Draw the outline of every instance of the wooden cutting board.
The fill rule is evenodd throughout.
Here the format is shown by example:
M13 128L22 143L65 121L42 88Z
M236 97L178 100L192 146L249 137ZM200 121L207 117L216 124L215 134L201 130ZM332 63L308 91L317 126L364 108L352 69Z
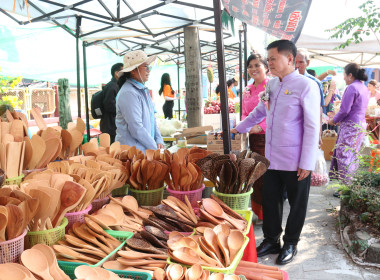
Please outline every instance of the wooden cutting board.
M13 120L10 127L10 135L11 133L14 137L14 141L16 142L20 142L23 140L24 134L24 129L23 122L20 120Z
M29 170L37 168L36 167L36 166L40 161L45 152L46 148L46 146L45 142L41 137L37 135L33 135L31 139L32 148L33 150L33 154L28 166L28 168Z
M44 130L48 127L47 126L41 114L39 109L35 108L34 108L30 110L33 117L36 122L37 125L40 130Z

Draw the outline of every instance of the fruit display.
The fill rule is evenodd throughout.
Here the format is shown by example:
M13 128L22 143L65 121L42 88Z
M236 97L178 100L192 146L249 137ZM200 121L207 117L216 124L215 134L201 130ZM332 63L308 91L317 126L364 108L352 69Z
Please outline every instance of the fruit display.
M220 101L213 101L207 100L205 104L204 110L204 114L219 114L221 111L221 106ZM228 112L231 113L235 113L235 103L231 100L229 98L228 103Z

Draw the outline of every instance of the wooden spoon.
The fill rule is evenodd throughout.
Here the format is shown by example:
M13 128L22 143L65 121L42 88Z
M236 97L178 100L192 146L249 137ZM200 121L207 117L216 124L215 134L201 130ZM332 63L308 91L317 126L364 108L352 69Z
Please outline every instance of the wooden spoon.
M194 264L189 270L188 268L188 272L189 280L197 280L201 278L202 273L203 269L202 268L199 264Z
M178 280L182 279L184 275L184 271L181 265L177 264L174 264L170 269L168 272L172 280Z
M221 252L220 252L217 240L217 237L215 233L212 229L208 228L207 227L204 231L204 239L206 243L213 251L216 255L220 262L222 259Z
M96 263L99 262L99 259L88 257L73 250L67 247L60 245L53 245L53 249L59 254L64 257L70 259L80 260L87 261L92 263Z
M41 251L34 249L29 249L24 251L21 255L21 261L23 265L27 268L33 273L45 280L54 280L54 278L50 275L48 262L45 256Z
M76 277L76 278L81 279L79 278L88 279L88 277L98 277L98 275L96 271L91 267L86 265L82 265L77 267L76 266L74 273Z
M73 247L72 244L68 243L67 241L61 240L56 243L58 244L67 247L71 249L80 253L84 253L96 256L101 258L105 258L107 255L105 252L96 250L89 250L89 249Z
M103 253L103 251L102 250L91 245L90 245L79 238L76 237L72 235L66 234L65 236L65 240L69 243L80 248L84 248L93 251L97 251Z
M47 260L49 267L49 272L54 279L70 280L70 277L68 276L59 268L54 250L50 247L44 244L37 244L32 248L41 251L45 256Z
M77 222L73 224L72 228L75 234L79 237L97 246L101 249L108 254L110 254L113 250L114 249L110 248L103 244L99 242L96 238L83 228L79 225L81 224Z
M223 280L224 278L224 274L222 273L214 273L210 275L209 280Z
M216 260L206 255L199 247L198 243L195 242L192 238L188 237L185 237L181 239L176 243L174 244L174 248L171 250L176 250L177 248L186 247L191 249L199 255L209 266L216 267L222 267L222 265Z
M0 278L2 280L6 280L10 279L15 280L17 280L34 279L27 276L29 275L22 269L18 267L22 267L23 266L11 263L6 263L4 264L0 264L0 269L1 273ZM17 265L17 267L13 266L16 265Z
M156 264L165 264L166 266L166 260L152 260L154 259L146 260L135 260L123 258L117 258L117 262L118 260L121 264L129 266L137 266L141 265Z
M241 220L236 220L238 219L233 218L225 213L222 208L215 200L208 198L204 199L203 198L202 204L206 211L210 214L216 217L224 219L231 223L236 228L241 231L244 231L246 227L247 223Z
M60 208L56 216L52 222L54 226L54 227L58 226L61 222L65 214L75 208L79 203L81 201L85 194L86 189L82 186L76 183L71 181L67 181L64 185L61 192L61 203Z
M138 259L151 258L162 259L166 260L167 259L167 255L151 254L143 253L131 250L127 251L119 251L118 254L122 257L128 259Z
M60 156L63 160L64 159L67 157L67 151L70 146L70 144L72 140L72 136L70 132L64 129L62 129L61 134L62 147Z
M230 255L230 259L232 263L236 255L241 248L244 242L244 236L240 231L236 230L232 230L228 236L227 242Z
M200 258L196 252L190 248L182 247L172 252L172 254L169 250L169 256L173 257L174 260L184 264L191 265L197 264L197 263L201 264L201 262Z
M95 222L88 217L85 217L85 222L90 229L97 233L105 236L106 237L118 242L120 240L118 240L109 234L105 231L104 231L102 227L101 227ZM121 244L120 242L119 246Z
M0 206L0 242L6 241L5 234L6 228L8 221L8 212L6 207L4 206Z
M27 277L26 279L34 280L38 280L33 275L27 268L20 264L16 263L7 263L7 267L8 266L13 269L18 270L20 270L24 272ZM17 277L11 277L11 279L17 279ZM3 269L2 271L0 267L0 270L3 272ZM9 279L5 277L4 279ZM2 274L1 276L3 276L3 273Z
M223 232L219 232L221 233L217 234L217 240L219 247L221 250L224 256L225 264L227 268L229 266L231 262L230 261L230 257L228 247L227 237L228 238Z
M165 270L164 270L161 268L156 268L153 273L153 278L157 280L165 280L166 273Z

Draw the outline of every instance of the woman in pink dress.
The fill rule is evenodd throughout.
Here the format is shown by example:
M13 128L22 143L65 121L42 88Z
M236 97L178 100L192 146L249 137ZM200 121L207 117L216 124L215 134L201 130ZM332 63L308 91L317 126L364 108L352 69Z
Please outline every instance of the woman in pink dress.
M243 93L242 120L244 120L249 114L260 102L259 94L265 91L265 88L268 80L267 75L268 71L268 67L266 59L258 54L251 54L247 60L247 68L249 76L254 79L254 83L246 87ZM266 121L265 117L262 122L252 127L249 132L249 142L251 151L259 154L265 157L265 143ZM262 177L255 182L253 187L254 191L252 196L251 203L252 209L261 221L263 219L262 208L262 195L263 177Z

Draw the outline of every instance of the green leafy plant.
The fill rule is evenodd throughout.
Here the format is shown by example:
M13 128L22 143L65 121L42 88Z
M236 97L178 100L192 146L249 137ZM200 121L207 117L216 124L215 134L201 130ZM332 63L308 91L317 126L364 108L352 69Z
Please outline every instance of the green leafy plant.
M380 7L377 6L373 0L369 0L358 7L361 9L365 16L361 16L354 18L350 18L338 25L331 29L325 30L328 32L335 32L329 37L332 38L340 39L348 35L351 36L343 43L339 45L336 49L343 49L353 43L357 44L363 41L363 37L366 36L374 35L380 46L380 41L378 35L380 32Z

